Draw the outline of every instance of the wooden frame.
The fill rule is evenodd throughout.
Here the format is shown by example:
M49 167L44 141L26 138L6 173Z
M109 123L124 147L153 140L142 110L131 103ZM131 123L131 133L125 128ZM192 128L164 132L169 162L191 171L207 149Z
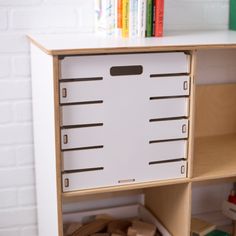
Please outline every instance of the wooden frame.
M67 48L60 49L50 48L44 45L41 37L30 37L31 42L38 47L45 53L48 54L45 58L49 58L53 72L48 74L48 77L53 76L53 86L48 98L54 103L54 110L51 110L54 118L54 124L50 132L54 133L54 140L50 140L55 146L46 148L54 148L55 153L52 157L55 165L54 173L56 177L54 181L53 197L48 202L56 201L56 209L57 219L54 228L58 236L63 236L63 218L62 205L67 202L79 201L86 199L97 199L106 196L111 196L130 194L142 192L145 197L145 204L162 222L170 231L175 236L187 236L190 232L191 204L192 183L200 182L219 181L234 181L236 176L236 163L235 159L236 153L236 123L234 120L236 117L235 100L236 102L236 85L208 85L196 86L195 82L196 54L197 50L230 48L231 49L236 48L236 33L232 33L229 42L209 44L200 43L196 44L189 43L178 45L164 44L153 46L153 41L143 43L125 47L117 46L97 48ZM62 164L60 147L61 143L60 131L61 117L59 106L59 80L61 75L60 66L60 59L66 55L107 54L133 53L148 52L182 51L190 52L191 60L191 85L190 108L191 125L189 131L188 168L188 178L132 184L127 185L97 188L72 192L63 193L61 185L61 170ZM218 113L217 108L211 107L212 103L215 103L224 110L223 115ZM43 137L36 126L35 131L36 139ZM36 100L34 103L35 116L37 116L39 107ZM42 226L41 232L46 232L43 236L48 236L49 231ZM207 110L211 112L202 118L203 112ZM218 127L219 123L223 124L225 120L229 121L224 126ZM38 71L34 69L33 77L38 80L38 76L34 75ZM170 213L171 209L175 210L170 220ZM36 157L41 152L36 148ZM38 177L37 183L41 182L43 178ZM38 201L42 203L40 199L41 192L38 196ZM40 219L43 214L39 208ZM41 86L45 81L36 86ZM34 64L36 60L34 58L32 64ZM210 121L216 118L215 122ZM227 162L224 161L227 155ZM35 51L36 46L32 46ZM221 161L216 162L216 158ZM46 186L49 190L50 185Z

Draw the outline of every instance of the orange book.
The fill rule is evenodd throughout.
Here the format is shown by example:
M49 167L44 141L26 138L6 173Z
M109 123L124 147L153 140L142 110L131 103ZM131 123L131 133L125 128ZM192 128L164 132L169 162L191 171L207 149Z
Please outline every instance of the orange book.
M122 29L122 0L117 0L117 28Z
M164 0L155 0L155 37L162 37L163 35L163 31L164 15Z

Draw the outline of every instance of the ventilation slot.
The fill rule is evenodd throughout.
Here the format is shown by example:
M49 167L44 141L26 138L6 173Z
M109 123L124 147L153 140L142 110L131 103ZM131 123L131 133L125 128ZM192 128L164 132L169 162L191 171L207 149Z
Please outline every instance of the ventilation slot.
M159 161L155 161L149 162L149 165L154 165L158 164L169 163L181 161L185 161L185 159L181 158L179 159L175 159L167 160Z
M90 81L94 81L103 80L103 77L92 77L90 78L75 78L61 79L60 82L77 82Z
M92 168L78 169L64 171L63 174L69 174L73 173L86 172L97 171L104 170L104 167L95 167L97 168Z

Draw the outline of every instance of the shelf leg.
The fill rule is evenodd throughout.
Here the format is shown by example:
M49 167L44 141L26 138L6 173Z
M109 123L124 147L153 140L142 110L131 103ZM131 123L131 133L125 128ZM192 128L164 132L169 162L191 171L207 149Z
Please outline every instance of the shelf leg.
M236 236L236 221L233 221L233 231L232 236Z

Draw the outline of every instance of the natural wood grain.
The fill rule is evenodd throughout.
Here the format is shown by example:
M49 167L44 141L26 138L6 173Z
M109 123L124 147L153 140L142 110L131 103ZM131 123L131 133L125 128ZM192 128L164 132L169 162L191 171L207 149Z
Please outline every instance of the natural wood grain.
M194 162L194 166L193 181L197 181L204 180L224 178L232 177L236 176L236 134L229 134L227 135L214 136L208 137L204 137L196 138L195 143Z
M61 122L59 100L59 88L60 68L60 64L59 60L57 56L53 56L53 72L54 92L54 103L55 123L55 140L56 162L57 190L57 195L58 215L59 236L63 236L63 231L62 202L62 198L61 194L62 190L61 185L61 159L60 142L61 144L60 136L61 138L60 131L60 124Z
M190 216L191 204L191 184L181 184L179 185L175 185L167 186L156 188L151 188L146 190L145 200L145 204L148 209L157 217L170 232L173 236L186 236L190 235L190 222L191 214Z
M215 84L213 85L198 85L196 88L196 104L195 108L196 112L195 121L195 137L209 136L220 135L231 133L236 133L236 84Z
M89 195L101 194L106 193L117 192L121 191L134 190L148 188L160 186L171 185L175 184L188 183L190 180L187 178L183 178L185 179L177 179L161 181L153 181L144 183L132 184L120 186L106 187L102 188L90 189L86 190L82 190L71 192L62 193L63 200L64 199L78 197Z
M188 149L188 177L192 178L193 168L193 159L194 151L193 153L194 147L194 131L195 123L194 117L195 113L195 78L196 60L196 51L192 51L191 54L191 64L190 71L191 81L190 94L189 113L190 120L189 129Z

